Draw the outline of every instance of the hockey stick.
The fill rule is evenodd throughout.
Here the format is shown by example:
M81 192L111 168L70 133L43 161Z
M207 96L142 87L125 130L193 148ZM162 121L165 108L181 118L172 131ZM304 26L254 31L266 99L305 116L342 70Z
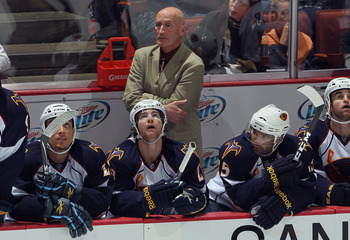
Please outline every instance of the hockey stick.
M194 142L190 142L188 148L188 149L180 165L177 173L173 181L175 182L180 181L180 179L189 161L189 160L193 153L196 148L196 144Z
M293 159L295 161L299 162L299 158L305 147L320 116L323 111L324 107L324 102L322 98L316 90L312 87L308 85L305 85L300 87L296 90L298 91L306 96L312 103L316 109L315 114L304 137L303 138L295 155Z
M72 111L65 112L57 117L44 129L42 134L41 137L41 149L43 165L43 172L45 176L49 175L49 162L47 156L47 148L48 142L52 135L64 124L78 115L77 111L70 110Z

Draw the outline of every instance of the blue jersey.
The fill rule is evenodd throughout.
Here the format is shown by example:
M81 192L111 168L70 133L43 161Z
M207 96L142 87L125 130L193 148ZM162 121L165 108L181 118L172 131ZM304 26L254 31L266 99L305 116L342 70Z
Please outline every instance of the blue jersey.
M262 176L262 170L265 169L265 164L273 161L278 158L288 156L297 152L299 141L297 137L287 134L284 138L282 142L270 156L266 157L259 156L254 153L251 142L242 134L228 141L222 145L219 151L219 156L220 162L218 174L212 179L208 183L210 198L218 203L226 206L234 211L247 211L263 196L268 194L272 191L266 187L265 181ZM303 163L302 180L297 186L282 189L297 202L295 213L300 212L314 201L314 187L315 177L313 173L309 168L313 160L313 151L308 145L301 154L300 161Z
M105 154L99 146L91 142L83 140L76 139L70 150L66 161L61 164L55 164L49 159L50 164L49 169L50 173L57 173L83 187L81 193L81 197L77 203L81 205L95 218L107 211L111 200L111 196L113 189L113 178L109 170L109 166L106 160ZM27 151L25 157L25 167L18 178L12 192L15 198L16 205L10 215L13 218L17 220L34 221L43 221L43 201L35 195L35 188L34 177L38 172L43 173L43 165L41 155L41 149L39 140L27 145Z
M9 90L0 87L0 164L0 200L8 200L11 195L11 189L17 176L18 176L23 167L25 149L27 142L27 138L29 127L29 117L25 103L17 94Z
M317 203L321 204L322 199L328 191L329 186L333 183L342 182L350 182L350 147L349 138L343 138L331 130L329 120L318 120L312 134L309 139L309 143L315 152L315 171L317 174L317 180L316 189L318 194ZM300 137L304 136L309 126L309 123L305 123L295 134Z
M154 165L149 165L144 162L138 148L137 141L133 138L129 138L120 144L109 153L108 158L111 167L115 172L115 188L113 194L110 212L115 215L122 216L145 217L146 213L142 206L142 200L138 197L143 188L147 186L155 183L163 179L168 180L174 178L187 151L188 147L187 145L168 139L163 139L162 152ZM206 184L200 166L200 160L195 152L191 157L180 180L184 182L188 185L200 189L203 193L207 192ZM165 214L174 213L173 209L163 209L156 214Z

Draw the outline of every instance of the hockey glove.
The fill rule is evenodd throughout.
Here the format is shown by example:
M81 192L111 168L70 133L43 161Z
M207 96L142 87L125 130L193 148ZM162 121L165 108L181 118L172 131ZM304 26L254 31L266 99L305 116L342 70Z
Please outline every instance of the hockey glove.
M350 184L346 182L341 182L343 183L337 183L333 184L329 187L329 191L327 192L326 199L326 205L333 205L346 206L350 206Z
M89 213L81 206L77 204L73 203L67 199L63 198L54 200L48 199L45 202L45 211L44 216L52 219L59 220L63 224L69 228L69 231L72 238L79 237L86 234L87 230L92 231L93 229L93 220Z
M5 215L12 210L13 204L10 202L9 201L0 199L0 223L4 222Z
M299 182L301 177L302 165L300 162L293 161L293 154L285 158L280 158L271 163L266 165L265 170L262 171L265 182L268 189L272 189L278 187L288 187L297 185Z
M75 201L74 202L78 201L80 197L79 194L81 190L81 187L76 185L75 183L68 179L67 179L56 173L47 175L40 174L37 174L37 176L35 180L36 187L36 191L38 196L44 199L47 199L53 195L57 196L59 198L65 198L71 200Z
M172 205L178 214L185 215L192 215L202 211L206 208L207 204L207 199L205 194L203 193L198 189L194 187L185 187L183 190L182 194L178 195L172 203Z
M182 183L171 182L167 182L164 180L162 180L154 184L148 186L143 189L143 192L141 192L142 196L142 200L143 208L144 208L146 212L151 214L157 212L155 211L161 208L171 207L172 205L171 204L175 197L181 193L182 193Z
M253 218L256 224L264 228L264 229L268 229L279 223L282 218L288 213L292 212L295 207L294 200L279 189L275 188L273 192L259 199L257 203L251 207L250 212L254 217Z

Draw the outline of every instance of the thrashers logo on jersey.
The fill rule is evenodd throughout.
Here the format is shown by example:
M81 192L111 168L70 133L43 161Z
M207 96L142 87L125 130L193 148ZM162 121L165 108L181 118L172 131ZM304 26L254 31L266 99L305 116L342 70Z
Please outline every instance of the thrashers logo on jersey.
M184 144L182 150L181 148L181 153L182 151L185 155L187 153L189 146L189 145ZM194 153L199 159L199 156L197 152L195 150Z
M122 156L123 158L124 152L124 151L119 149L119 147L114 149L113 149L111 153L110 154L108 159L112 159L114 157L118 157L118 160L121 160Z
M224 158L229 152L234 151L235 151L235 156L237 156L240 152L242 148L234 139L233 142L229 142L225 144L227 147L224 152L222 158Z
M27 111L27 107L26 105L22 99L19 95L15 93L12 97L11 95L11 98L16 105L18 106L19 102L20 104L21 102Z
M299 128L297 132L296 131L295 136L299 136L300 134L305 135L308 128L309 127L305 124L303 124L303 126Z
M99 151L97 150L102 148L100 147L96 144L92 142L91 143L89 146L90 148L97 152Z

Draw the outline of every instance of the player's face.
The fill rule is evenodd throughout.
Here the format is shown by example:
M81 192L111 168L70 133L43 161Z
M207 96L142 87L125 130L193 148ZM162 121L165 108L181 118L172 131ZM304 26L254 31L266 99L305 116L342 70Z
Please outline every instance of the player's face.
M171 9L167 9L161 10L156 16L156 26L155 24L156 39L157 43L165 54L177 48L180 44L182 40L182 37L185 33L187 28L183 20L179 15L180 14L177 10L170 8Z
M229 0L229 13L230 17L236 20L236 21L240 22L249 10L250 9L249 0Z
M52 136L49 140L49 143L52 149L57 152L62 152L68 149L70 146L73 140L74 134L73 123L72 119L61 126ZM53 117L53 119L49 119L46 124L47 125L51 123L54 119Z
M350 120L350 89L342 89L337 91L336 91L331 94L332 103L331 106L330 111L334 119L340 121L346 121Z
M274 136L267 134L264 133L253 128L252 128L250 132L250 138L254 152L258 155L266 155L271 153L272 151L274 139Z
M162 132L163 123L160 115L158 111L154 109L148 109L150 110L145 110L140 113L138 119L138 130L140 134L146 141L150 141L150 142L154 141L159 137Z

